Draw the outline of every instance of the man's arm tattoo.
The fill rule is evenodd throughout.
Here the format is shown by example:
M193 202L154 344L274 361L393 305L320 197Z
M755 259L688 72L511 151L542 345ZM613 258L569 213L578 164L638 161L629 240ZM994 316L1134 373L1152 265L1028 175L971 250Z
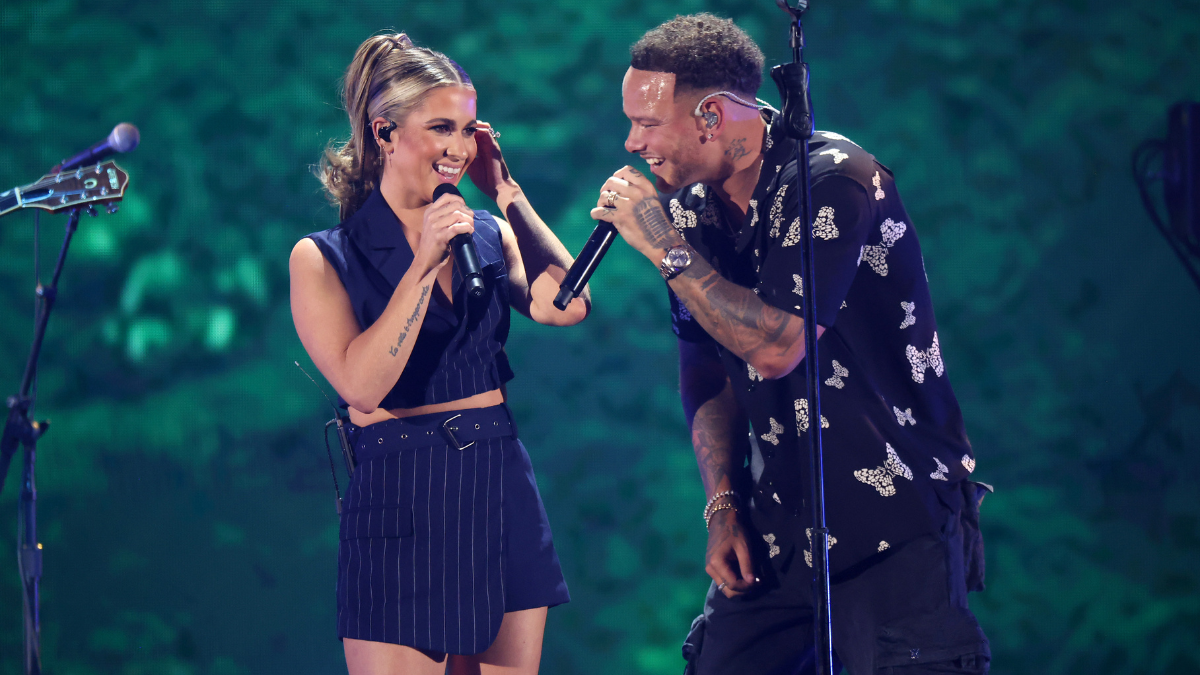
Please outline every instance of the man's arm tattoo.
M695 281L696 292L689 293L686 286L678 284L673 287L691 313L696 316L711 336L748 362L761 355L769 353L773 356L786 354L796 337L791 334L804 325L801 319L766 304L749 289L732 283L725 279L703 260L695 261L680 276Z
M741 158L748 155L749 151L745 149L744 144L747 138L740 138L731 142L730 147L726 149L724 155L729 156L734 163Z
M664 248L678 240L679 236L667 218L665 212L657 198L650 197L642 200L635 205L634 211L636 219L643 231L648 241L655 246Z
M398 338L396 345L389 348L389 352L393 357L397 356L413 325L419 317L422 308L429 295L431 287L429 284L421 288L421 294L415 307L413 312L407 320L404 328Z

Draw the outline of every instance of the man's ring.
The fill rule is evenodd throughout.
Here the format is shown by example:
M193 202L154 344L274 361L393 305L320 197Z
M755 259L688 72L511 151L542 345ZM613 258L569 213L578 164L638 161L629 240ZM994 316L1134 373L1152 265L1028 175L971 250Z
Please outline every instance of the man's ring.
M724 582L720 582L722 583L718 584L717 589L718 592L723 591L727 584Z
M606 202L606 208L615 208L616 202L618 195L615 191L606 191L605 193L607 201Z

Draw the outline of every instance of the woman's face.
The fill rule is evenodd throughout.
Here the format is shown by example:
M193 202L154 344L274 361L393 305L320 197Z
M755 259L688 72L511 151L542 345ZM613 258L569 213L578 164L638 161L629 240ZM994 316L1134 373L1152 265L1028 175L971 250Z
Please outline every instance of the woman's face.
M385 144L386 158L384 175L387 180L390 173L399 184L400 189L427 203L431 202L433 190L441 183L457 184L477 154L476 133L476 94L474 89L453 85L438 87L431 91L423 104L409 115L403 127L395 129L391 134L392 144ZM376 128L381 118L376 119Z

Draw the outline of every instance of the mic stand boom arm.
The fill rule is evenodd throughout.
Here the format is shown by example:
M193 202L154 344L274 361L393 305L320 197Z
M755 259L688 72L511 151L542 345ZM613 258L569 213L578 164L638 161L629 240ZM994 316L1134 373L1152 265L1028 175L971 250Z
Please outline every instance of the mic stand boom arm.
M791 16L791 44L794 63L777 65L770 71L782 97L782 121L789 137L796 140L797 185L796 194L799 201L799 215L803 225L801 235L803 289L807 290L803 311L808 406L810 423L807 436L811 480L812 530L811 546L814 572L814 623L816 667L816 675L832 675L832 648L828 543L829 532L826 526L823 475L823 454L821 441L819 371L815 311L816 287L814 277L811 190L811 170L808 159L809 142L815 130L809 87L809 69L803 58L804 42L801 16L808 8L808 0L798 0L798 7L792 8L786 0L776 0L776 4Z
M18 560L22 591L23 611L24 672L28 675L41 674L39 589L42 567L42 548L37 538L35 465L37 440L48 428L48 422L36 422L29 419L33 403L32 391L36 376L37 364L51 311L55 303L58 283L72 237L77 227L81 210L76 208L70 211L63 241L49 287L38 284L36 291L38 306L33 340L18 394L7 398L9 412L0 442L0 490L2 490L9 466L19 444L22 448L24 462L19 495Z

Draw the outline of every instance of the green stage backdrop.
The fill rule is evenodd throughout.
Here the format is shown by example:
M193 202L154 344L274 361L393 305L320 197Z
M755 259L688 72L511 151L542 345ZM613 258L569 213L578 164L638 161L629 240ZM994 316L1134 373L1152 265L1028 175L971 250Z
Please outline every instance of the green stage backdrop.
M48 673L77 675L337 673L345 670L334 630L336 515L320 431L329 409L291 362L309 364L293 332L287 301L287 255L298 237L337 223L310 171L325 144L348 133L336 82L362 38L393 27L457 59L476 79L481 117L497 125L515 175L568 247L577 251L593 227L586 214L604 177L627 162L619 87L630 44L645 30L680 13L706 10L732 17L762 43L770 64L787 60L786 22L770 0L538 2L375 2L184 0L7 0L0 8L0 190L29 181L124 120L141 127L142 147L118 160L132 178L119 214L84 219L71 252L42 359L38 413L53 420L40 452L44 644ZM892 168L923 243L945 357L978 457L977 477L998 488L984 505L989 589L971 600L992 641L997 674L1200 673L1200 490L1200 296L1142 211L1129 173L1130 153L1140 139L1165 136L1165 108L1175 100L1200 97L1200 4L1195 0L827 0L815 3L807 24L818 126L850 136ZM705 594L703 500L677 395L675 351L661 279L648 263L618 244L592 283L596 312L579 328L550 330L516 318L509 350L518 376L508 390L535 465L574 601L549 613L543 673L680 673L679 645ZM0 220L0 394L15 392L31 333L34 217L23 211ZM16 479L0 495L0 674L20 671L20 608L14 547ZM65 218L41 218L43 272L52 264ZM761 96L779 100L769 81Z

